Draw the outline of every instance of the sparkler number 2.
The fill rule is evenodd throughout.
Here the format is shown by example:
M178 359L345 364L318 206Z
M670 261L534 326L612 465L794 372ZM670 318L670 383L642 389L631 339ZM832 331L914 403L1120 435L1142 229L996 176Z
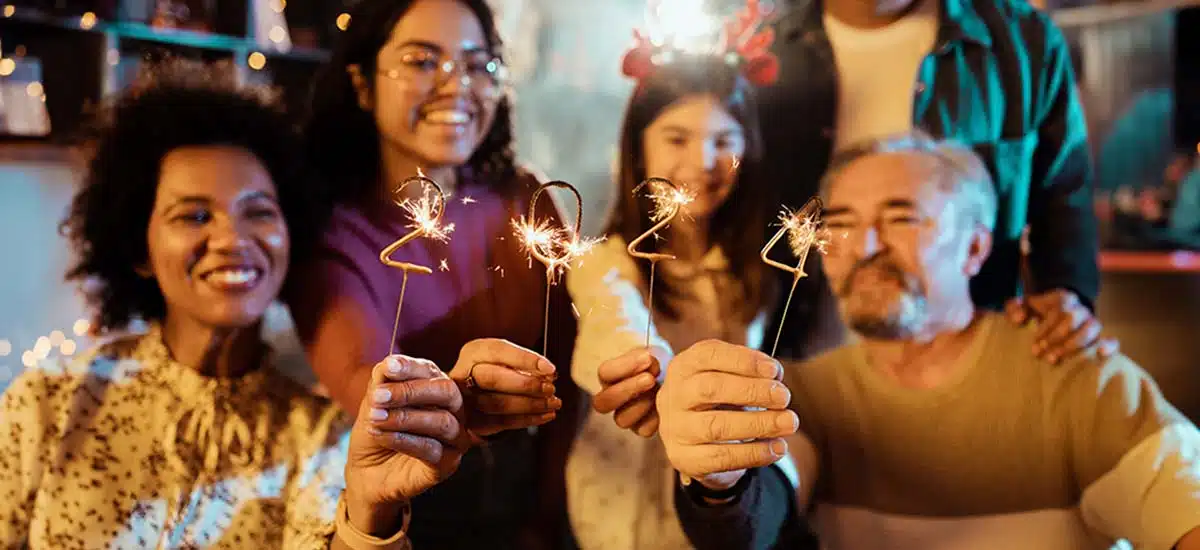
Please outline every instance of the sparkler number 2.
M418 238L423 237L445 242L455 225L441 226L440 221L444 213L446 201L444 192L435 181L423 175L418 175L404 180L394 192L393 201L408 213L410 220L408 227L411 231L382 250L379 256L380 261L385 265L402 270L403 276L394 324L389 354L394 354L399 322L409 274L413 272L432 275L432 269L426 266L394 260L390 256L406 244ZM411 184L419 184L421 188L420 195L416 198L405 197L404 190Z
M653 321L653 298L655 274L655 268L658 261L677 259L674 255L663 253L638 251L638 248L644 240L657 235L657 232L667 227L681 212L683 206L691 202L694 197L668 179L659 177L650 177L633 190L635 194L643 187L649 188L649 197L653 204L650 219L656 224L628 244L627 251L632 257L648 260L650 264L650 279L647 297L648 317L646 332L646 346L649 347L651 329Z
M795 290L800 279L808 276L804 268L810 250L815 246L819 252L823 252L828 242L827 231L821 226L820 217L823 205L819 198L813 197L799 210L793 213L785 209L780 216L780 228L764 247L761 252L761 260L770 266L793 274L793 281L786 302L770 356L775 356L784 323ZM795 266L784 264L770 258L769 253L786 234L788 238L788 246L799 260Z

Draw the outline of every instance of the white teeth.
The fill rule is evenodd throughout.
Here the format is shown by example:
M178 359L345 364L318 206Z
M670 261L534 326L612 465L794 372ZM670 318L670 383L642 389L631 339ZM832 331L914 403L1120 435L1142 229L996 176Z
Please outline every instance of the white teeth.
M465 111L455 110L436 110L426 113L422 118L427 122L442 124L464 124L470 121L471 115Z
M213 282L225 284L244 284L257 279L258 275L257 271L252 269L223 269L212 272L208 275L207 279Z

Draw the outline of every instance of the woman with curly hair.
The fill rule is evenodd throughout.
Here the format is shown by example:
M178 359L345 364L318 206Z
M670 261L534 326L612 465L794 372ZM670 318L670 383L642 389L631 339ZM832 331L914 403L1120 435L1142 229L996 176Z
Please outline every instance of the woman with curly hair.
M576 325L564 286L550 288L551 330L543 343L543 304L547 294L544 269L529 259L514 236L510 221L526 214L538 180L515 166L509 101L493 14L485 0L363 0L349 12L350 22L316 84L311 116L305 131L311 157L333 197L333 211L315 260L288 301L313 368L328 392L349 412L359 409L373 364L394 349L442 364L454 364L464 346L479 339L501 339L538 351L548 342L548 360L559 367L569 363ZM416 501L412 537L419 548L551 548L565 532L563 465L576 428L575 392L568 376L559 376L556 383L525 375L506 361L487 360L470 371L450 374L462 385L465 398L486 414L467 419L469 430L482 435L530 418L545 424L538 431L513 431L487 439L467 454L457 475ZM452 195L442 221L455 227L447 244L421 238L394 252L391 259L431 267L434 273L409 277L399 320L396 309L403 282L399 271L380 262L379 252L410 230L404 212L393 203L399 184L422 171ZM524 400L499 400L497 390L521 391L528 393ZM540 217L558 216L550 201L542 201Z
M119 98L99 132L84 182L62 226L80 258L67 277L82 282L106 341L68 365L49 360L24 372L0 398L0 547L66 550L88 548L403 548L409 516L407 500L452 473L464 448L462 398L456 385L427 361L392 355L373 369L371 391L414 397L407 403L377 403L386 418L363 414L353 427L332 401L312 395L267 366L270 351L260 338L261 317L313 245L314 195L297 160L302 147L287 117L259 94L237 89L212 72L187 63L160 68L148 82ZM134 319L150 326L143 335L126 331ZM512 361L536 364L539 358L528 351Z

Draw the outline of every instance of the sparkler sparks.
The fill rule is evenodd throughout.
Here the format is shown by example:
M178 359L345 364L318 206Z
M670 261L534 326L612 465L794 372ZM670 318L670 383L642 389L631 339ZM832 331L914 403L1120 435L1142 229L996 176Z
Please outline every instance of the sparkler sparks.
M668 226L682 211L684 207L696 198L688 189L677 186L668 179L653 177L644 181L634 189L635 195L643 186L649 189L648 195L653 205L650 215L651 222L656 222L652 227L629 243L626 251L632 256L650 261L651 269L647 305L649 312L646 330L646 346L649 347L650 337L653 319L653 297L656 263L661 260L675 260L675 255L656 252L643 252L636 249L644 240L653 236L656 242L660 239L658 232Z
M793 274L793 281L785 305L771 354L774 357L790 303L799 280L807 276L804 268L809 252L815 247L818 252L825 253L830 240L830 232L822 225L819 217L823 206L819 198L814 197L795 213L786 208L782 210L779 219L780 228L764 247L760 254L762 261L770 266ZM781 263L770 258L769 253L786 234L789 249L798 259L797 265L793 266Z
M402 270L403 275L393 330L389 355L395 353L395 343L409 272L428 274L434 272L429 267L391 259L391 255L407 243L424 236L445 243L454 229L454 224L442 225L441 220L444 213L446 201L445 194L437 183L418 171L418 175L404 180L393 193L397 197L403 196L404 189L411 184L421 184L421 194L418 198L406 197L402 199L394 198L393 201L405 211L409 218L409 223L406 227L411 231L381 251L379 257L382 264ZM448 268L444 259L441 267Z
M569 183L561 181L553 181L540 185L531 197L528 217L523 216L512 222L513 228L524 249L531 258L535 258L546 267L546 297L544 318L543 355L545 354L548 338L548 319L550 295L550 287L557 283L559 277L571 267L571 263L587 253L600 240L587 238L581 235L582 214L582 199L577 189ZM571 226L561 226L550 220L538 220L536 214L536 204L541 195L551 188L566 189L573 194L577 207L575 224Z

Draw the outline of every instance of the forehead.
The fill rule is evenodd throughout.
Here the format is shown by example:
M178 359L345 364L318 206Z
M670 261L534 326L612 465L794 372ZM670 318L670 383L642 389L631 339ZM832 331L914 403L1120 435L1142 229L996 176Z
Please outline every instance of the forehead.
M889 201L904 200L921 205L939 202L937 188L934 184L940 176L938 160L928 154L912 152L870 154L854 161L844 167L829 183L827 207L856 209L871 208Z
M698 133L705 133L734 130L739 130L741 126L731 114L710 95L695 95L682 98L673 103L663 110L647 129L654 131L682 130Z
M478 18L467 6L457 0L417 0L397 22L382 53L399 48L413 42L431 45L448 52L486 48L487 44L485 32Z
M170 194L175 195L202 196L215 200L230 199L248 192L274 192L275 186L266 168L258 158L245 149L227 146L189 146L175 149L164 156L161 164L158 189L158 195Z

